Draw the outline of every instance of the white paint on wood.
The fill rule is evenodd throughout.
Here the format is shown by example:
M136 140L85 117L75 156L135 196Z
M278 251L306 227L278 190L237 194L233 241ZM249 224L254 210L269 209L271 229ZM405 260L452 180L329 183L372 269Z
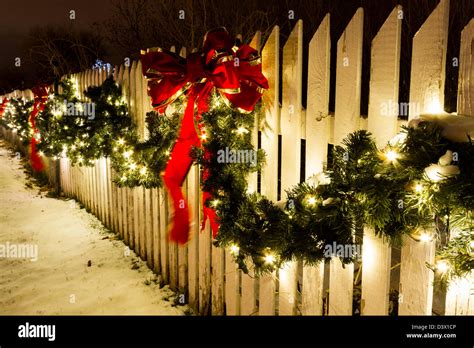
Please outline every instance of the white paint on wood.
M329 298L329 315L352 315L353 285L354 264L343 265L339 258L332 258L330 262Z
M399 315L432 315L433 283L434 275L433 271L427 268L426 263L433 264L435 253L435 241L416 241L407 236L403 238L403 245L401 251L400 280L400 286L399 291L402 299L399 305Z
M324 262L321 262L314 266L304 266L303 271L303 283L302 290L303 288L302 299L302 315L322 315L323 305L323 291L324 269Z
M359 129L360 109L361 85L362 57L363 27L364 15L363 9L359 8L351 20L343 33L337 43L337 56L336 79L334 139L335 144L339 145L346 136L354 131Z
M400 66L401 34L402 20L398 18L399 11L403 11L401 6L396 6L384 23L372 42L371 55L370 92L369 97L368 120L368 131L372 133L379 148L383 148L392 137L397 133L398 121L398 110L399 74Z
M282 153L281 180L281 188L282 194L287 189L299 183L300 179L301 153L300 149L301 139L301 135L302 87L303 49L303 24L300 19L296 24L283 48L283 65L282 72L283 94L281 116ZM297 298L296 294L297 288L297 263L291 262L280 270L279 311L280 315L291 315L296 313ZM285 278L287 281L280 281Z
M224 315L224 270L225 264L224 253L224 249L212 246L212 250L211 254L212 259L211 276L211 293L212 315Z
M462 30L461 37L459 64L458 95L458 114L466 115L474 117L474 19L471 19L468 25Z
M448 36L449 12L449 0L441 0L439 4L423 24L413 38L413 42L410 85L410 102L412 106L410 108L409 119L415 118L424 113L438 113L444 110L445 69L446 67L446 56Z
M262 170L261 179L261 193L273 201L277 201L278 159L278 135L280 132L280 109L278 93L279 87L279 27L275 26L272 31L265 44L262 51L262 71L268 80L269 88L263 95L262 100L263 104L264 116L260 123L261 137L261 148L266 152L266 163ZM276 299L275 295L276 285L275 271L271 274L261 276L259 280L259 315L275 315Z
M362 290L361 315L388 315L389 307L390 275L391 259L391 248L387 241L379 237L369 228L365 228L364 233L362 251Z
M238 266L234 260L233 256L227 249L225 253L225 310L226 308L225 315L240 315L239 286L239 273Z
M188 192L188 202L190 213L190 219L191 223L190 228L190 240L188 243L188 297L190 306L195 310L198 311L199 305L199 256L200 212L199 199L200 195L199 184L199 166L192 166L187 176Z
M306 118L306 167L305 169L306 179L323 170L327 157L328 144L330 136L329 127L329 102L330 80L330 16L328 13L324 18L309 44L308 73L307 105Z
M278 135L280 131L280 111L278 95L279 83L279 27L275 26L267 40L262 52L262 71L268 80L269 85L269 89L263 94L262 98L264 113L264 118L261 124L261 145L266 154L266 163L262 171L261 192L273 201L277 201L278 143Z

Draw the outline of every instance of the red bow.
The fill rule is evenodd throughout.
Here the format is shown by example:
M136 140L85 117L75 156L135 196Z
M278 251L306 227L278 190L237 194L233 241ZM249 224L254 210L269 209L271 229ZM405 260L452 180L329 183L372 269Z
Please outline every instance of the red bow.
M3 115L7 107L9 101L8 98L4 98L1 104L0 105L0 118L4 116Z
M233 41L225 28L218 28L207 33L205 37L202 51L190 54L186 60L173 53L156 48L141 52L141 58L143 73L148 79L148 93L151 98L153 107L160 113L164 112L167 106L182 94L187 93L188 100L187 105L179 133L164 174L164 181L173 200L174 210L173 228L170 233L170 240L186 243L189 236L189 213L188 206L180 188L192 163L190 152L193 146L200 147L201 143L195 127L195 119L199 126L200 115L208 110L210 93L214 88L234 106L245 112L251 112L260 98L264 89L268 89L268 82L261 71L261 61L257 51L247 45L234 46ZM214 210L204 205L203 218L203 227L207 218L210 219L212 232L215 237L219 225ZM212 193L203 191L203 204L212 197ZM208 177L204 168L203 181ZM195 104L197 108L197 115L193 115Z
M39 141L39 132L36 126L36 118L38 113L44 110L44 104L48 98L48 88L45 86L38 86L31 89L34 95L34 102L33 109L31 113L29 118L29 122L33 132L30 143L30 157L32 168L36 171L40 171L44 169L44 166L42 162L41 157L37 152L36 145Z

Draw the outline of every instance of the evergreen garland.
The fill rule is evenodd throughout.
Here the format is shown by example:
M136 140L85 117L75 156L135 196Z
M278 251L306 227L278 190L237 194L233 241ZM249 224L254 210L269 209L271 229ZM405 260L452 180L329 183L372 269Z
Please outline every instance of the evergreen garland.
M22 144L27 145L30 140L32 135L32 131L29 122L29 117L31 112L33 108L34 101L28 101L22 98L10 98L9 104L6 109L4 114L0 121L3 126L17 133L19 137Z
M384 150L378 150L369 132L358 131L348 135L340 146L335 146L332 155L333 160L327 171L286 191L287 200L276 203L257 193L248 193L247 175L261 169L264 162L264 152L252 146L252 129L259 110L249 113L242 113L227 106L219 94L214 94L210 101L210 110L201 115L202 137L202 148L193 148L191 155L202 168L202 190L212 193L212 199L203 203L216 209L220 227L215 244L230 249L241 269L247 272L252 268L256 273L274 270L285 262L298 259L308 264L313 264L335 256L325 252L325 245L362 243L363 229L369 228L392 243L399 245L404 235L421 240L426 232L436 227L435 233L428 238L438 238L437 265L427 265L437 272L437 277L445 284L457 277L465 277L473 269L474 147L471 139L462 143L452 142L442 137L442 129L429 122L422 122L416 127L407 127ZM88 88L86 95L95 106L94 118L68 115L68 106L81 103L70 80L61 82L61 92L50 97L43 112L38 115L37 124L41 137L38 147L46 156L54 157L67 156L73 164L91 165L100 157L110 157L115 174L114 181L121 186L162 187L161 175L167 164L179 127L185 101L184 95L173 105L174 109L167 115L159 115L154 112L147 113L146 122L149 137L141 141L130 117L119 87L110 76L101 86ZM33 103L12 97L11 103L1 122L5 126L17 131L26 143L31 135L28 119ZM427 171L432 166L451 166L454 174L431 177ZM247 154L246 160L237 161L236 153ZM353 257L340 257L343 263L354 262ZM454 238L449 238L451 231L456 231Z

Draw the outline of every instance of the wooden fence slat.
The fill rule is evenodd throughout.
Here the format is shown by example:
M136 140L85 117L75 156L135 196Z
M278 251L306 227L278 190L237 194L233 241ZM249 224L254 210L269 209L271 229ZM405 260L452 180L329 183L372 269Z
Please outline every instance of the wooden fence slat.
M154 270L157 274L161 274L161 269L160 248L160 234L159 227L160 229L159 210L159 194L157 188L151 189L152 221L153 245L153 260Z
M362 8L359 8L351 20L343 33L337 43L336 91L334 135L334 141L338 146L348 134L359 129L360 109L361 85L362 57L362 48L364 13Z
M224 276L225 258L224 249L212 246L212 250L211 255L212 259L211 276L211 293L212 315L224 315Z
M133 215L133 224L131 224L131 228L133 232L135 246L134 250L138 256L142 256L142 245L141 247L142 240L142 236L140 232L140 212L139 212L141 200L140 197L140 187L132 187L131 190L131 194L133 205L132 213Z
M330 140L329 108L330 50L330 18L328 13L320 24L309 45L308 74L307 107L306 118L306 165L305 172L306 180L317 173L322 172L327 158L328 144ZM322 309L323 283L324 269L324 262L314 266L304 266L303 271L302 302L302 313L306 315L322 315Z
M401 42L401 31L402 21L399 16L402 11L402 6L396 6L388 17L372 42L371 55L371 64L370 87L368 117L368 130L372 133L379 148L385 147L387 143L396 133L398 129L398 95ZM361 315L387 315L389 310L390 272L391 249L389 244L384 240L375 236L373 230L364 229L362 261L362 290Z
M279 27L275 26L267 40L262 52L262 68L263 74L267 77L269 84L269 89L263 94L262 99L264 110L264 120L260 122L261 136L261 146L266 154L266 163L262 170L261 179L261 193L265 195L273 201L277 201L278 189L277 183L278 177L278 135L280 132L280 111L278 94L279 86L279 52L280 48L279 39ZM276 307L276 275L274 271L271 275L264 275L260 276L259 315L274 315Z
M178 289L180 294L187 298L188 274L188 243L182 245L178 245ZM188 179L186 178L183 185L183 190L185 198L189 205L189 201L188 199L189 195L188 190ZM190 210L190 224L192 225L191 217L192 213ZM191 239L191 231L192 227L190 225L190 235Z
M330 262L329 300L329 315L352 315L353 286L354 266L353 264L347 264L344 269L341 262L338 258L332 258Z
M445 70L448 35L449 13L449 0L441 0L435 9L430 15L413 38L410 86L410 106L409 119L413 119L424 113L438 113L444 111Z
M458 101L457 105L458 109L458 114L474 116L474 70L473 45L472 43L474 39L474 19L471 19L468 25L465 26L461 34L461 38L459 62L458 97Z
M361 78L362 60L362 46L364 13L362 8L359 8L347 26L337 43L336 93L335 108L334 139L335 144L339 145L348 134L359 129L360 111ZM354 265L347 265L343 268L341 262L337 259L331 259L330 264L329 315L352 315L352 310L353 276Z
M398 312L399 315L432 315L433 286L434 272L426 267L426 263L434 264L435 245L435 241L416 241L409 237L404 237L401 252L400 279L400 293L401 297Z
M413 43L410 88L410 111L409 118L412 119L424 113L441 112L444 108L445 69L449 18L449 0L442 0L427 19L413 38ZM432 263L434 261L435 245L434 241L424 242L418 242L405 236L401 252L400 279L400 286L401 302L399 306L399 315L431 315L433 295L433 272L426 267L426 262Z
M188 202L190 211L191 230L190 240L188 243L188 302L193 309L198 313L199 307L199 262L200 218L200 208L199 203L200 201L199 166L192 166L188 174L187 181Z
M225 315L240 315L239 287L239 273L238 266L233 259L233 255L227 250L225 252L225 284L224 282L225 290Z
M165 188L161 188L159 201L160 207L159 212L160 210L160 244L161 252L160 250L161 260L161 271L162 279L165 284L169 282L169 258L168 247L168 228L167 205L167 200Z
M143 186L136 187L137 193L137 210L136 208L137 214L137 218L138 220L136 225L139 230L135 232L139 234L140 251L140 255L143 260L147 260L147 254L146 249L147 241L145 213L146 212L145 207L145 190Z
M365 228L364 233L362 249L362 283L361 306L361 315L388 315L389 309L390 275L391 259L391 250L389 242L377 236L372 230Z
M204 229L199 235L199 312L202 316L210 313L211 288L211 237L210 224L208 220Z
M283 89L281 119L282 149L282 161L285 165L281 166L281 193L300 182L301 150L300 152L302 127L302 80L303 58L303 24L300 19L296 24L283 48L283 60L282 77ZM298 276L297 271L298 267L296 261L293 261L280 269L279 300L279 313L282 315L291 315L296 313L297 303L297 281ZM285 281L281 281L282 277Z
M150 189L144 189L144 208L145 226L144 231L145 229L145 237L146 243L145 247L147 264L152 270L154 266L153 249L153 223L152 218L153 220L152 213L153 215L152 206L152 193Z
M402 19L398 18L402 10L402 6L396 6L384 23L372 42L371 55L371 67L369 95L368 122L368 131L372 133L375 138L377 146L381 148L385 147L388 141L397 133L398 123L398 110L399 78L401 43L401 35Z

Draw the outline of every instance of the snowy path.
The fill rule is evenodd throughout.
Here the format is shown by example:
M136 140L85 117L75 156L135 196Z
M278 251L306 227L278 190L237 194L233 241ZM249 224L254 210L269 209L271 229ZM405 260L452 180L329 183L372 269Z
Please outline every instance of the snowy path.
M153 280L155 276L132 252L127 256L125 245L104 228L96 218L82 209L72 200L62 200L45 197L46 192L39 193L39 189L26 187L27 180L20 163L4 145L0 140L0 315L108 314L113 315L133 315L138 314L161 315L182 315L186 307L172 307L173 293L166 288L160 289ZM38 258L35 262L30 259L12 257L18 245L30 244L32 253L37 246Z

